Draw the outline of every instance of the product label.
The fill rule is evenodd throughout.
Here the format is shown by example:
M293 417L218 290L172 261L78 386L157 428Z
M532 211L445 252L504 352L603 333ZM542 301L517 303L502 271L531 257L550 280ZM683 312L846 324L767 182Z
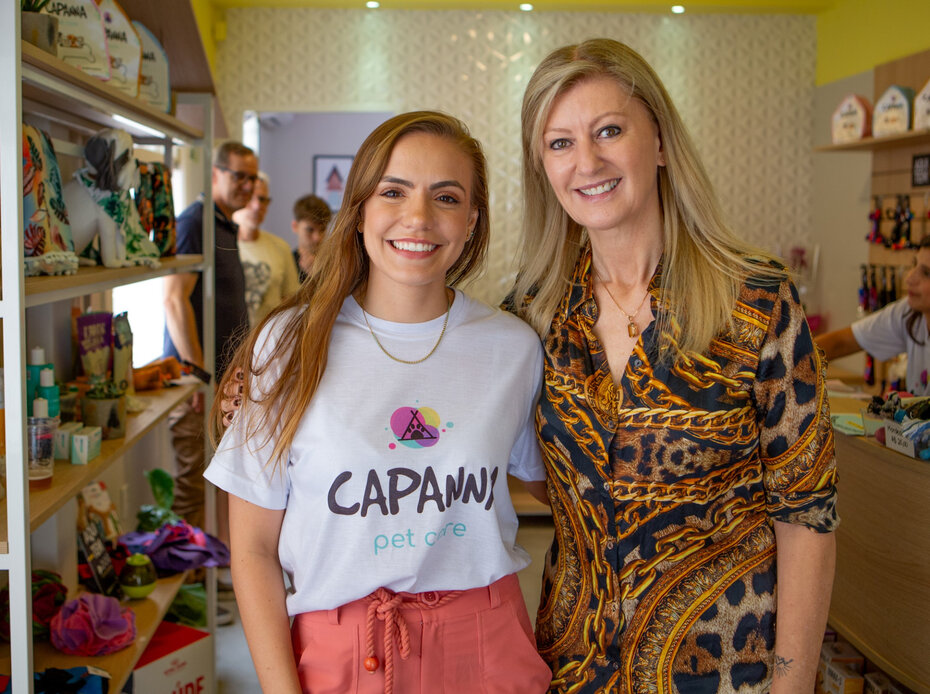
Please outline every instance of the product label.
M888 420L885 424L885 433L886 431L885 444L887 447L911 457L915 457L914 443L903 434L901 424L897 422Z

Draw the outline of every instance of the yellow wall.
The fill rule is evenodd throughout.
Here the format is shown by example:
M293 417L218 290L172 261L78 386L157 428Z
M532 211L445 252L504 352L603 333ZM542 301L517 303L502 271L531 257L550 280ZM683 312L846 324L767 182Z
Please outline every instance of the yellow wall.
M930 49L930 0L836 0L831 3L819 3L833 6L817 13L817 34L818 40L816 82L820 85L869 70L880 64L915 53ZM211 69L215 76L216 28L223 29L223 4L236 4L231 0L192 0L192 4ZM817 4L805 6L801 3L798 7L800 13L818 9ZM269 3L254 0L247 4L264 5ZM923 85L911 85L918 89Z
M215 81L216 72L215 67L216 43L214 36L215 27L220 19L219 13L214 7L213 0L191 0L192 7L209 65Z
M820 85L869 70L880 64L930 49L930 0L839 0L834 8L819 13L817 17L817 61L816 82ZM922 85L910 85L918 91Z

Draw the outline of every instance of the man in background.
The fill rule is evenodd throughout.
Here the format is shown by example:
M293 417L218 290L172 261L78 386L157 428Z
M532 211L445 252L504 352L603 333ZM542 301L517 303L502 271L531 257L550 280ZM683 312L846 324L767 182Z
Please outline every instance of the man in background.
M293 253L301 283L305 279L311 268L319 246L326 232L332 213L325 201L314 195L308 195L298 199L294 205L293 212L292 230L298 238L298 246Z
M215 232L215 373L207 374L216 384L224 372L227 360L248 328L248 316L245 301L245 281L237 244L237 228L232 219L233 213L246 205L251 199L258 172L258 161L253 151L240 143L231 141L222 144L214 150L211 185ZM176 459L175 498L173 509L192 525L202 528L204 523L204 479L202 475L205 467L204 395L198 391L190 400L177 407L168 417ZM203 350L203 272L170 275L164 278L164 302L166 314L164 353L203 369L205 365ZM202 196L177 217L177 254L203 254L203 200ZM225 493L217 492L218 538L229 545L228 502ZM217 623L230 623L231 615L219 612Z
M269 181L266 174L259 172L251 198L247 205L234 213L233 219L238 226L238 246L246 284L245 295L250 327L254 327L276 306L284 299L295 293L298 287L298 276L296 267L292 259L290 244L283 239L260 228L271 200L269 196Z

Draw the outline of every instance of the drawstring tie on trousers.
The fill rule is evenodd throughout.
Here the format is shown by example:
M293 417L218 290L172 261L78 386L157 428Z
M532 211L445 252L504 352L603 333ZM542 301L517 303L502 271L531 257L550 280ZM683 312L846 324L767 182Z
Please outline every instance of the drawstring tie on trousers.
M411 608L424 609L434 609L444 605L461 595L462 591L450 591L438 597L435 592L429 592L418 595L432 595L439 598L431 601L425 601L421 598L405 601L402 596L382 587L378 589L368 596L370 603L367 610L366 637L366 657L362 665L370 674L374 674L381 665L375 653L375 619L384 621L384 632L383 643L385 663L385 694L394 694L394 643L399 639L399 652L402 660L408 659L410 654L410 639L408 627L404 619L398 614L398 610L404 608L405 604Z

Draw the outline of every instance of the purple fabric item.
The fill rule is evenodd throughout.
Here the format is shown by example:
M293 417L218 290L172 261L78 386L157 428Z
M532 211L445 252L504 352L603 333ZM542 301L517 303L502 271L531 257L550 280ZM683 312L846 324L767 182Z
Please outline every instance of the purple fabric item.
M229 564L229 551L224 543L182 520L174 523L167 523L156 532L132 532L122 535L119 539L131 553L143 553L150 557L157 570L164 572L179 572L194 568L220 566Z
M128 608L122 609L118 600L114 598L92 593L85 593L73 600L66 602L52 620L50 627L51 642L56 649L68 654L86 656L104 655L118 651L129 645L134 639L136 634L134 613Z

